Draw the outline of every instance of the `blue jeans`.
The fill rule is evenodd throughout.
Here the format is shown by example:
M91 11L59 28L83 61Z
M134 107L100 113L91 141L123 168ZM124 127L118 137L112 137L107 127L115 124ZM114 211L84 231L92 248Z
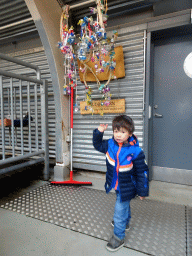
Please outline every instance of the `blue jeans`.
M114 219L114 233L120 240L124 239L125 235L125 230L127 223L128 225L131 217L130 205L130 201L122 202L120 202L120 196L118 191L116 191L116 195L117 195L115 207L113 221Z

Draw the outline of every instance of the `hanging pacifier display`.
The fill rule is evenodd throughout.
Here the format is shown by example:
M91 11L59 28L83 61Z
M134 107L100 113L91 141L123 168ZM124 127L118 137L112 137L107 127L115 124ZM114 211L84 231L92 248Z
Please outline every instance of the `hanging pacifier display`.
M87 107L91 109L92 101L91 94L92 92L90 86L87 85L86 76L88 71L93 74L98 85L98 88L101 94L101 106L105 105L106 106L110 105L111 96L110 89L108 85L111 79L115 79L115 70L116 64L115 57L114 44L115 40L118 35L116 31L114 31L112 38L107 38L107 34L105 28L107 20L107 0L96 0L97 8L90 8L92 14L97 14L97 19L94 21L92 17L84 17L83 19L79 20L78 25L81 25L80 42L77 44L78 48L78 52L77 57L80 62L80 70L83 74L83 81L85 85ZM101 84L98 77L99 74L105 72L103 71L108 70L109 75L106 83ZM94 64L94 70L86 64L90 61Z
M92 92L91 87L87 84L86 77L88 71L92 73L97 83L99 92L101 93L101 106L110 106L111 95L109 85L110 80L116 78L115 74L115 70L116 64L115 57L114 44L115 40L118 35L116 31L113 32L113 36L111 38L107 37L106 29L105 28L107 21L107 0L95 0L96 2L97 8L90 8L91 13L96 15L96 21L91 17L85 17L77 22L81 27L79 42L77 44L76 56L80 63L79 71L83 73L83 81L85 85L85 99L87 106L85 106L93 111L92 106ZM63 9L60 24L60 30L61 42L58 43L60 49L64 56L64 66L65 70L64 81L64 94L71 94L71 87L76 88L76 94L75 111L78 112L77 99L77 74L75 64L75 49L74 51L75 39L76 39L73 27L68 28L69 7L67 4ZM108 76L106 83L100 83L98 76L107 70ZM90 61L94 64L94 69L86 64Z

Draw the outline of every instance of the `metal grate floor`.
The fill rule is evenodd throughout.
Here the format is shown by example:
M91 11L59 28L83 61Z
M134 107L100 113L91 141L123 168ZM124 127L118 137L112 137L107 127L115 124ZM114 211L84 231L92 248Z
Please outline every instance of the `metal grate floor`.
M3 208L34 218L47 222L101 239L108 241L112 234L113 230L110 224L112 219L115 201L115 194L111 193L107 195L104 191L81 187L61 186L55 186L48 184L34 190L0 206ZM186 228L186 215L185 206L177 205L155 201L149 199L142 201L138 198L131 201L131 207L132 217L130 225L131 229L126 234L126 239L125 246L129 248L137 250L141 252L159 256L186 256L186 239L187 235ZM189 217L187 222L191 221Z

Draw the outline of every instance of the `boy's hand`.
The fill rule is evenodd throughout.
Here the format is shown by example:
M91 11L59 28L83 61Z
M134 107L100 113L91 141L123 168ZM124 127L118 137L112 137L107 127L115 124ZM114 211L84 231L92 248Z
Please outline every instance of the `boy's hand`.
M145 197L141 197L140 195L140 199L143 200L145 199Z
M99 131L102 132L103 132L107 129L108 125L109 124L100 124L100 126L98 128Z

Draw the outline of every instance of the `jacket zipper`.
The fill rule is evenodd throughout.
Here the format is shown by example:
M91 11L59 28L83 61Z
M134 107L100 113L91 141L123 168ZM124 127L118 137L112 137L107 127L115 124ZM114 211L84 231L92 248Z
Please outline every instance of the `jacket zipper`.
M117 179L115 187L115 191L117 188L118 184L118 180L119 166L119 154L121 150L122 146L122 144L120 144L119 147L117 154L117 165L116 169L117 175Z

